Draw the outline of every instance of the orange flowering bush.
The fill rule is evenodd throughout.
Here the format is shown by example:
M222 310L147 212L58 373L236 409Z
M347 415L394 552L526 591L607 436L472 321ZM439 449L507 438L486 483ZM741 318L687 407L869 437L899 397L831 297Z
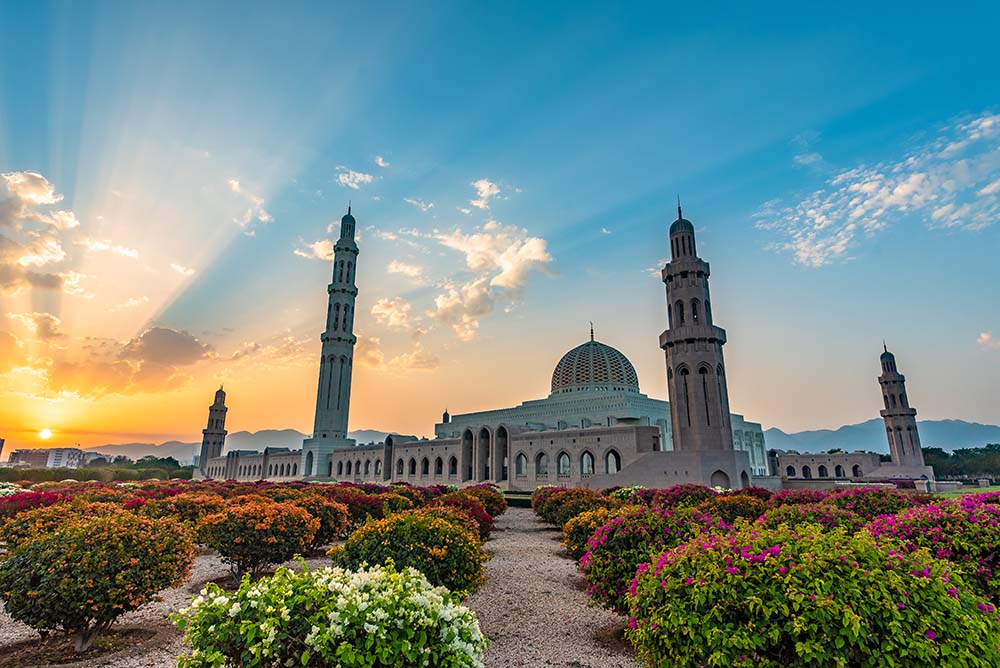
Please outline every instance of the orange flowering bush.
M304 509L290 503L278 503L262 498L246 497L230 502L222 512L206 516L200 525L200 534L205 543L217 551L237 577L247 574L257 575L270 565L281 563L307 550L320 527L320 522Z
M77 652L88 650L99 633L108 629L120 616L145 604L160 590L180 584L187 575L195 555L189 528L169 518L154 519L123 512L70 520L55 531L37 535L16 547L0 565L0 595L6 610L12 617L41 631L60 630L73 635Z
M227 503L225 499L216 493L186 492L176 495L147 501L141 508L141 512L151 517L171 517L188 523L196 526L205 516L220 512L226 507Z
M561 528L569 520L581 513L601 508L611 508L614 502L596 491L584 488L567 488L551 494L536 510L537 514L546 522Z
M480 524L467 512L458 507L441 505L433 505L409 511L405 511L421 515L441 518L449 521L465 529L482 540L486 540L480 535Z
M737 494L721 495L707 499L696 506L698 511L720 518L726 523L731 524L738 518L744 518L751 521L755 520L767 511L768 507L766 501L751 495Z
M415 505L411 499L406 496L394 493L388 493L380 495L382 502L383 512L383 516L387 516L399 512L412 509Z
M450 520L408 510L380 520L370 520L350 535L342 549L330 552L336 564L355 571L365 565L384 565L392 561L398 569L412 567L424 574L433 585L446 587L462 598L477 589L482 580L486 555L476 534Z
M500 517L508 508L507 502L503 494L497 488L492 485L478 485L464 488L459 492L473 497L481 502L491 517L496 518Z
M47 535L53 532L70 521L85 517L91 517L125 512L118 504L90 502L78 500L68 503L40 507L15 515L4 522L0 522L0 543L4 543L7 549L11 549L35 537Z
M331 500L318 494L302 493L295 499L290 500L289 503L305 510L314 518L318 520L319 526L312 540L309 545L310 549L316 549L334 542L346 532L349 524L348 511L346 505Z

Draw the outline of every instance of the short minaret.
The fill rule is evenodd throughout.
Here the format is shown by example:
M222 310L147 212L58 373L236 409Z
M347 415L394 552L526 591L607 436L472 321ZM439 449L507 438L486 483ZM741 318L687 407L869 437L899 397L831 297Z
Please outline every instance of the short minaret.
M221 456L227 432L225 428L225 422L228 409L225 404L226 395L222 386L216 391L214 402L209 408L209 414L207 426L203 431L203 439L200 452L199 469L204 478L209 467L209 460Z
M334 248L333 276L328 288L328 305L325 330L320 337L322 344L314 424L312 437L304 441L302 469L305 476L327 476L326 459L332 449L355 445L347 437L354 348L356 341L353 331L356 298L359 291L355 284L358 247L355 241L356 222L349 205L348 212L341 219L340 236Z
M669 328L660 335L660 346L665 352L672 427L673 448L677 451L708 450L733 450L730 414L722 347L726 342L726 332L713 324L709 288L710 265L697 256L694 225L684 218L678 201L678 219L670 226L671 259L662 270L661 276L666 288L667 311Z
M898 372L895 357L884 344L884 351L880 358L882 373L878 379L882 391L885 408L879 412L884 419L891 458L895 465L910 467L925 467L915 416L917 411L910 406L905 387L905 376Z

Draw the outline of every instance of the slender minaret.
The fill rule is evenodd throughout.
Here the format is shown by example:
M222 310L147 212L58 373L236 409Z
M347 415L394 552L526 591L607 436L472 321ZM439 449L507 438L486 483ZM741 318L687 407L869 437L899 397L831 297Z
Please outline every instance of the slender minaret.
M333 277L328 287L328 304L325 330L321 336L322 347L314 424L312 437L304 441L302 470L306 476L324 476L329 474L324 465L327 456L332 449L354 444L346 439L348 424L354 349L356 338L353 333L355 306L358 290L355 284L356 263L359 250L355 240L356 221L349 205L347 214L341 219L340 237L334 247Z
M199 469L203 477L207 477L206 473L209 467L209 460L221 456L227 432L225 428L225 422L228 409L225 404L226 395L222 386L216 391L214 402L209 408L209 414L207 426L203 431L203 439L200 452Z
M678 200L678 219L670 226L671 259L662 270L661 276L666 288L667 311L669 328L660 335L660 347L665 351L674 451L705 450L734 450L722 347L726 342L725 330L713 324L709 288L709 264L697 256L694 225L684 218Z
M882 374L878 378L883 395L885 408L879 412L884 420L890 452L893 461L897 466L920 467L925 466L915 417L917 411L909 405L905 387L905 376L898 372L894 355L890 353L884 343L884 351L880 358Z

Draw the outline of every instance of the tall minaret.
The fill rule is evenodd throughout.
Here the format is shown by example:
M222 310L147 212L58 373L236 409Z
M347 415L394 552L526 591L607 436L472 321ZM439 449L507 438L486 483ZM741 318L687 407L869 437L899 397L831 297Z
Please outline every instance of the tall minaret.
M666 288L667 311L669 328L660 335L660 347L665 351L674 451L705 450L733 450L730 414L722 347L726 342L725 330L713 325L709 288L709 264L697 257L694 225L684 218L678 201L678 219L670 226L671 259L662 270L661 276Z
M322 347L313 434L304 442L302 468L306 476L323 476L328 474L324 462L331 449L354 444L346 439L348 424L354 349L356 338L353 333L355 303L358 292L355 282L357 256L359 251L355 239L356 221L349 206L347 214L341 219L340 236L334 248L333 276L328 288L328 304L325 330L321 336Z
M878 378L883 395L885 408L879 412L884 420L890 452L893 462L898 466L924 467L924 462L916 420L916 410L909 405L905 387L905 376L898 372L894 355L890 353L884 343L884 351L880 358L882 374Z
M227 432L225 428L225 422L228 409L225 404L226 395L222 386L216 391L214 402L209 408L209 415L206 429L203 430L203 439L200 452L199 469L204 477L208 468L208 463L210 459L221 456Z

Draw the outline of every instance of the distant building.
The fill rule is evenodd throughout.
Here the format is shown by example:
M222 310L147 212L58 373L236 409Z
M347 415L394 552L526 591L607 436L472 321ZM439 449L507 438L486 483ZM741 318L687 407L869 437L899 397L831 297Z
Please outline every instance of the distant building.
M75 469L81 467L85 462L88 454L77 448L48 448L46 449L17 449L11 453L8 463L12 465L17 465L21 468L62 468Z

